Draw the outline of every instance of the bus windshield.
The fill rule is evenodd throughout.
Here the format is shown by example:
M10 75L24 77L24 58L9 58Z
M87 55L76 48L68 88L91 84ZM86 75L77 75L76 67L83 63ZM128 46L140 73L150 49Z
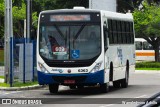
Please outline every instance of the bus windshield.
M68 23L59 24L57 23L55 24L49 24L41 25L40 28L39 47L39 51L40 55L46 59L51 60L86 60L91 59L99 55L101 51L101 45L100 26L99 24L81 23L73 23L75 24L70 23L66 24Z

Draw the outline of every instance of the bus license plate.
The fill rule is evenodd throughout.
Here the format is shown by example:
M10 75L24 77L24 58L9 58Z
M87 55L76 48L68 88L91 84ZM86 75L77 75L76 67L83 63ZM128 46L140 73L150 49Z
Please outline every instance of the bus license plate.
M75 80L64 80L64 83L67 84L75 84Z

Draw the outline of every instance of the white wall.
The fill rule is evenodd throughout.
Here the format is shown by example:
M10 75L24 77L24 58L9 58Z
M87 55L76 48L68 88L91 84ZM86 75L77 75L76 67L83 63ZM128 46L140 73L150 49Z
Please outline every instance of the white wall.
M118 0L89 0L89 8L92 9L97 9L111 11L116 12L117 2L116 1Z

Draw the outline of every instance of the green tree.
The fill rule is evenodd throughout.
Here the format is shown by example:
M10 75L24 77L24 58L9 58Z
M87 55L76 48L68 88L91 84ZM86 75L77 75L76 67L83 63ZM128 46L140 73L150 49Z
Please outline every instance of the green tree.
M4 0L0 0L0 40L4 35Z
M23 35L23 26L24 28L23 24L23 20L25 19L26 10L26 6L23 2L21 6L22 7L13 6L12 10L13 16L13 32L15 37L22 37Z
M24 27L24 19L26 19L26 5L24 0L12 0L13 4L12 11L13 15L12 13L13 17L13 33L15 37L23 37ZM1 39L4 35L4 7L5 9L4 4L4 0L0 0L0 37ZM33 22L37 20L38 19L37 14L37 12L33 12L32 15Z
M12 11L13 15L13 19L14 31L14 35L17 37L23 37L24 31L24 19L26 19L26 5L24 1L23 0L21 5L20 3L18 8L18 6L13 6ZM32 15L32 19L34 23L37 19L38 21L37 12L33 12Z
M160 29L159 31L160 25L160 6L154 3L155 4L150 5L146 2L144 2L143 5L143 9L141 10L135 10L133 14L134 18L135 25L136 37L140 37L143 38L152 45L155 51L155 61L158 62L160 61L159 54L160 38Z
M118 12L127 13L129 9L132 13L135 9L139 9L139 6L144 4L143 3L144 0L117 0L118 5L117 10ZM159 4L160 2L160 0L146 0L146 2L150 4L154 3Z
M38 14L40 11L47 10L62 9L69 8L73 8L75 6L81 6L88 7L89 5L89 0L77 0L79 1L75 0L33 0L32 3L32 8L33 6L32 10L37 12Z

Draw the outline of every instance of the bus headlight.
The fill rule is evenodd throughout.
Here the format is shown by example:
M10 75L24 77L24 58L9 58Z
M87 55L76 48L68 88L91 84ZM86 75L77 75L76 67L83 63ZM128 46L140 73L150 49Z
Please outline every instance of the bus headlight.
M42 72L47 73L49 73L47 69L46 69L42 63L38 62L38 64Z
M91 71L90 73L94 73L100 70L100 68L102 64L102 62L98 62L100 63L97 63Z

